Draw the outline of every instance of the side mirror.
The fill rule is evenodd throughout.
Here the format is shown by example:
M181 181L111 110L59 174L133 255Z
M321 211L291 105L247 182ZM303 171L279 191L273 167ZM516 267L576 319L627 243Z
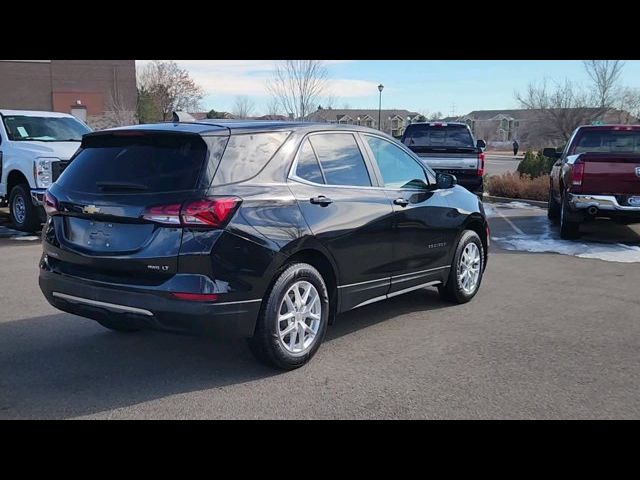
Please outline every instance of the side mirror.
M550 147L548 148L544 148L542 154L543 152L543 156L554 159L556 159L560 158L561 154L562 153L557 152L555 147L554 149Z
M486 142L483 140L480 139L476 141L476 147L484 150L486 147Z
M448 189L454 187L457 183L457 179L454 175L443 173L437 175L436 181L438 189Z

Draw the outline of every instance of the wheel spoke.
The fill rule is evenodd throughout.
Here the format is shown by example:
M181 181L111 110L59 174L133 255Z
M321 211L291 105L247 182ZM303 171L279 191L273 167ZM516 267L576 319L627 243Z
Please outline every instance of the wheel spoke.
M300 286L296 285L293 289L294 294L295 298L295 304L298 309L302 307L303 304L301 295L300 294Z
M289 349L290 351L294 351L297 336L298 332L297 328L293 328L289 338Z
M291 332L296 328L296 324L292 322L282 331L281 330L280 334L283 339L287 334Z
M290 319L295 317L295 312L288 312L285 314L280 315L279 320L281 322L286 320L290 320Z
M304 349L304 334L305 332L303 326L302 328L302 323L298 323L298 327L297 332L299 346L300 350Z
M289 295L289 293L288 292L285 296L285 301L287 305L289 312L294 312L297 310Z

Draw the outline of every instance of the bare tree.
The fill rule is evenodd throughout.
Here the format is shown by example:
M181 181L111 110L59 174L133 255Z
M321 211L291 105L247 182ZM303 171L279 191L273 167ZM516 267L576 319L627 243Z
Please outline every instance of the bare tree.
M328 109L334 109L337 107L338 101L338 97L333 93L328 93L325 97L323 103L323 108Z
M277 99L282 109L287 113L292 113L295 118L303 118L316 110L319 99L325 91L327 83L327 70L323 61L316 60L289 60L277 63L273 77L267 85L268 92Z
M194 81L186 70L179 68L175 62L154 60L140 69L137 80L139 90L145 93L158 111L162 120L167 121L171 116L173 111L196 111L203 96L203 90Z
M111 92L107 101L104 116L105 120L109 125L109 127L124 126L130 125L138 123L136 117L136 106L125 101L118 91L114 88Z
M436 112L432 112L428 117L428 118L430 121L434 121L439 120L443 118L443 116L442 112L438 111Z
M255 108L255 104L247 95L242 95L235 98L234 106L232 110L233 115L238 118L242 119L246 119L252 114Z
M568 79L563 83L556 83L551 89L544 80L540 85L530 83L523 94L516 92L515 97L523 108L539 110L539 114L536 120L532 121L529 128L536 129L537 136L545 137L549 140L566 141L577 126L587 123L599 117L607 111L607 107L593 107L592 95L578 87Z
M267 103L266 106L266 115L272 116L272 117L276 116L281 115L281 109L280 104L277 98L273 97L271 97Z
M628 87L621 87L616 89L614 96L614 100L613 107L615 108L619 123L638 123L638 119L640 118L640 89Z
M616 87L625 63L619 60L585 60L583 63L586 71L593 82L594 86L594 92L596 96L598 106L602 108L606 107L610 107L614 104Z

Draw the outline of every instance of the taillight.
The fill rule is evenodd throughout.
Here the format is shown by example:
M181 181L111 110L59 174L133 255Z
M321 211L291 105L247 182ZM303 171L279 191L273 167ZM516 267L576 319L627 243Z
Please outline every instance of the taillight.
M47 215L51 216L59 213L58 206L58 202L56 198L47 190L44 197L44 208Z
M159 223L177 225L181 224L180 215L181 204L172 204L168 205L164 205L149 207L143 214L144 219Z
M584 170L585 164L580 160L576 160L572 167L571 176L571 186L581 186L583 182Z
M181 212L182 224L187 225L217 227L221 227L225 225L235 211L241 200L236 197L228 197L226 198L213 198L194 201L183 205Z
M485 154L482 152L478 154L478 165L477 174L480 178L484 175L485 163Z
M175 204L155 206L150 207L145 210L142 217L147 220L163 224L187 226L211 228L221 228L225 226L241 203L241 199L236 197L210 197L193 201L188 201L182 204Z

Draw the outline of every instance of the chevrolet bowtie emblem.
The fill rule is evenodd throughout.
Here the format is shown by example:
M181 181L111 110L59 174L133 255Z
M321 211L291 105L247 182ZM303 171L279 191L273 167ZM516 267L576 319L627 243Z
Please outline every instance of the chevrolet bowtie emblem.
M100 208L99 208L94 205L88 205L84 207L83 206L82 212L86 214L93 214L98 213L100 212Z
M636 167L635 170L636 176L640 177L640 167Z

